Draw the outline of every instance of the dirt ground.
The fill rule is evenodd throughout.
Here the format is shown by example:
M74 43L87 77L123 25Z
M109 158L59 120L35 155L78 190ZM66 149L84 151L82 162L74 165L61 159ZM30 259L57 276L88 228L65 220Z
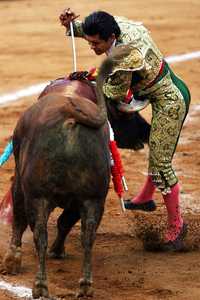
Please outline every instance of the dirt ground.
M93 253L93 269L95 294L94 299L121 300L148 300L167 299L200 300L200 255L199 251L200 239L200 188L199 184L200 164L200 88L200 58L179 63L173 63L173 69L189 86L192 96L192 102L190 112L182 132L179 145L174 160L174 164L182 186L181 197L182 212L189 225L189 231L186 240L187 252L177 254L148 252L143 247L145 232L157 232L162 233L165 228L166 211L159 193L154 196L159 206L157 211L151 214L143 213L121 212L119 201L111 185L107 199L104 217L98 231L96 242ZM105 10L115 15L122 15L137 21L143 21L152 33L153 37L160 47L165 56L188 53L200 50L200 0L171 0L165 1L155 0L125 1L80 0L72 4L71 1L29 0L8 1L0 0L0 63L1 67L0 84L0 95L16 91L31 85L49 81L69 73L73 69L70 38L65 38L64 28L60 26L58 19L59 14L64 8L71 7L83 18L92 11L100 9ZM81 276L82 251L79 238L80 224L78 223L72 231L66 244L68 256L65 261L48 260L48 277L50 293L64 299L74 299L72 292L78 287L78 281ZM122 157L130 196L135 195L144 181L147 168L148 147L144 149L138 152L127 150L121 150ZM22 112L36 101L36 96L22 98L17 102L8 104L0 107L0 153L2 152ZM32 286L37 264L37 259L33 245L31 233L28 229L23 238L23 250L24 254L22 272L17 276L0 275L0 280L30 287ZM87 69L99 64L103 57L97 57L90 51L86 42L80 39L76 41L78 69ZM5 194L10 184L10 179L13 174L14 162L12 157L0 170L0 199ZM10 229L10 225L1 225L0 234L0 260L8 247ZM49 242L51 243L55 234L55 221L60 210L56 210L49 222ZM0 300L17 298L0 289ZM148 107L142 114L150 121L151 112Z

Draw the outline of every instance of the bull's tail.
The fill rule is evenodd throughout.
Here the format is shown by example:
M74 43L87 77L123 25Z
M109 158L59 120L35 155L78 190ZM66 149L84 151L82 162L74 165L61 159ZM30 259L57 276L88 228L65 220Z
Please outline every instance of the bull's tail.
M101 112L102 117L106 118L105 119L106 121L107 117L107 108L106 108L104 96L103 91L103 85L106 78L108 77L112 70L113 66L113 61L112 57L109 57L104 60L99 69L98 74L96 81L97 87L96 92L97 100L97 104Z
M108 56L103 62L100 67L96 81L97 85L97 103L100 108L106 113L106 110L104 98L103 91L102 92L104 82L105 80L109 75L112 71L112 70L119 62L124 56L130 53L131 49L131 47L126 47L128 46L124 47L118 47L113 51L112 55Z
M98 73L97 79L97 83L98 89L99 87L102 91L102 88L104 81L106 78L111 72L114 64L113 59L112 57L109 57L105 59L101 65Z

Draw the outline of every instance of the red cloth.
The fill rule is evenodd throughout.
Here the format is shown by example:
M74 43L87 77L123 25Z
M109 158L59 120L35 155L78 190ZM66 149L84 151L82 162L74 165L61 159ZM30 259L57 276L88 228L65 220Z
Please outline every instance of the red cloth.
M114 189L118 196L121 197L122 197L123 191L123 187L121 179L121 176L119 172L118 171L117 167L114 165L112 166L111 166L112 182L113 180Z
M124 191L122 181L123 171L121 159L120 154L115 141L113 140L112 142L111 140L109 144L110 150L114 164L115 165L111 166L111 171L114 188L119 197L122 197L123 191Z
M98 74L97 68L94 67L90 69L88 73L87 78L89 81L95 81Z
M128 89L127 94L126 94L124 102L127 104L129 104L132 99L133 95L133 91L130 89Z
M13 205L12 196L11 187L4 197L0 204L0 223L11 224L13 219Z

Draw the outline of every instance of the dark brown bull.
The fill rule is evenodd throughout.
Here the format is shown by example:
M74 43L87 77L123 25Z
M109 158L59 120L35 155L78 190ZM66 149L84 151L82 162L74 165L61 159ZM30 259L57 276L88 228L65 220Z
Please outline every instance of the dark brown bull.
M66 236L77 221L81 218L81 240L84 251L83 266L83 277L80 282L79 296L90 294L92 278L91 269L91 253L96 231L103 213L105 200L108 191L110 175L109 135L105 103L101 92L103 81L110 71L109 60L103 64L98 78L96 95L90 85L83 82L72 81L65 90L64 94L55 89L41 95L40 100L28 109L19 120L13 135L14 154L16 163L14 183L12 187L13 205L13 214L12 236L9 250L4 259L3 264L8 273L19 273L21 262L21 238L28 224L32 230L35 244L39 259L39 267L32 290L33 298L49 297L46 273L46 264L45 260L47 247L47 224L49 216L55 207L60 207L64 209L57 222L58 231L57 236L49 252L52 257L62 257L64 253L64 242ZM93 102L96 98L97 104Z
M108 58L102 66L98 77L96 90L89 84L84 81L70 81L66 79L57 80L48 86L40 96L39 101L27 110L19 121L14 132L13 139L15 162L15 177L12 187L13 211L12 237L8 252L3 261L5 270L9 273L18 273L21 265L21 242L23 234L28 224L33 232L35 245L39 258L39 269L36 276L32 292L34 298L43 297L49 297L46 274L47 224L49 216L55 207L63 207L63 212L59 217L57 223L58 232L55 240L49 251L50 256L59 258L64 256L64 244L66 236L77 221L81 218L81 240L84 251L83 266L83 278L80 282L79 296L91 295L91 254L96 232L104 210L105 199L108 191L110 176L110 169L109 136L105 103L101 90L104 79L111 70L112 61ZM114 106L110 105L108 107L110 121L115 131L117 141L120 147L137 149L143 147L143 142L148 142L149 126L141 116L137 113L127 118L117 112Z

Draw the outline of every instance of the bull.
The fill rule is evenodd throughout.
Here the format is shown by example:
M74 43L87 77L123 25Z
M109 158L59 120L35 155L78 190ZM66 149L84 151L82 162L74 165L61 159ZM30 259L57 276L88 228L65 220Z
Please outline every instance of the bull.
M57 236L49 251L50 257L59 258L65 255L64 243L67 235L76 222L81 218L81 241L84 253L83 258L83 277L80 281L78 296L87 296L92 294L92 268L91 261L92 249L95 239L96 231L100 223L104 210L105 201L109 186L110 174L109 129L107 121L107 112L102 90L104 80L112 70L113 59L109 58L102 65L98 76L96 89L87 82L83 81L66 81L63 85L63 80L49 86L39 97L39 101L26 110L18 122L13 135L13 147L16 166L14 180L12 187L13 210L12 234L9 248L3 260L4 269L9 273L15 274L20 271L22 257L21 248L23 234L29 224L33 233L33 237L39 260L39 267L35 277L32 292L33 298L49 297L46 270L46 256L48 241L47 223L51 212L57 207L64 209L57 220ZM126 120L135 124L139 121L144 135L141 140L136 138L136 147L133 142L131 148L141 148L148 138L149 126L137 113L135 118ZM110 121L115 125L117 119L119 122L119 116L112 112L112 107ZM121 139L121 146L126 148L129 144Z
M61 95L57 93L50 93L41 97L39 101L28 109L19 120L13 134L13 142L15 162L15 175L12 187L13 207L12 235L9 249L4 259L3 264L8 273L19 273L21 262L21 242L23 234L28 224L33 232L34 241L39 260L39 268L36 275L32 291L33 298L49 297L47 281L45 260L47 248L47 223L51 212L58 206L64 209L58 220L58 234L50 250L51 256L61 257L64 253L64 239L74 224L81 218L81 240L84 251L83 262L83 277L80 281L80 287L79 296L91 294L92 273L91 268L91 253L96 231L103 215L105 199L109 188L110 172L109 135L105 103L101 91L104 79L110 71L111 60L103 64L97 82L97 105L89 99L75 94L73 85L69 86L68 95Z

